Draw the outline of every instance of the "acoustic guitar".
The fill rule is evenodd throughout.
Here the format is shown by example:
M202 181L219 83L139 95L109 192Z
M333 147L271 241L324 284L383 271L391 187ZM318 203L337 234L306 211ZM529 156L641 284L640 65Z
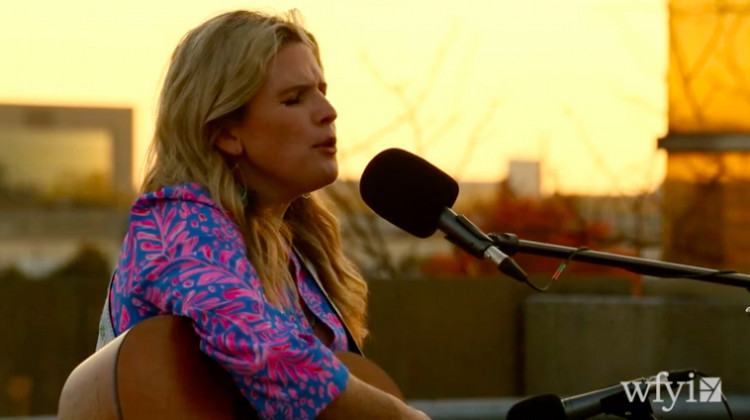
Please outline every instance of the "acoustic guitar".
M61 393L58 409L58 420L127 420L174 419L207 420L254 419L258 418L248 401L241 394L227 371L199 350L199 338L193 329L189 319L178 316L163 315L144 320L112 341L78 365L68 377ZM360 379L403 400L403 395L393 380L373 362L353 353L336 353L337 357Z

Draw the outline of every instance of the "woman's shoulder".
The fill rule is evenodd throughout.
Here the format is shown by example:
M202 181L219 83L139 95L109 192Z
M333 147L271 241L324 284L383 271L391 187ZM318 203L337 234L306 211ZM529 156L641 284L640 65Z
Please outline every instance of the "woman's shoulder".
M136 199L133 205L133 209L146 209L161 206L166 206L178 204L197 205L195 206L206 205L219 208L217 203L212 199L207 189L197 183L184 183L176 185L165 186L154 191L145 192Z
M244 258L245 253L244 242L237 227L213 200L206 189L194 183L165 187L156 191L145 193L137 199L131 210L129 229L129 239L141 248L166 253L174 257L181 256L202 256L211 261L218 261L223 265L229 260Z
M161 236L167 238L182 232L191 236L211 237L209 239L230 240L234 241L239 240L239 235L234 224L228 216L210 196L207 190L198 183L187 183L178 185L165 187L143 194L134 203L131 210L131 225L145 224L147 228L161 230Z

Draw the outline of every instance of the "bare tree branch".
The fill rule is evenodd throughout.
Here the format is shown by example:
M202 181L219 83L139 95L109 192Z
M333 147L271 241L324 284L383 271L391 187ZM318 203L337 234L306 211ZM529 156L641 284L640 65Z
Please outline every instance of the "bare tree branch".
M477 148L481 141L481 135L484 130L495 117L495 112L498 106L498 100L493 100L487 108L483 117L473 127L467 138L468 141L458 165L455 169L455 174L458 178L465 172Z
M366 53L362 53L362 61L369 70L374 80L397 99L400 106L399 112L387 123L370 134L362 141L346 149L345 159L369 150L391 133L405 127L410 130L410 138L417 154L424 154L427 148L432 147L448 136L459 121L459 111L454 111L446 117L440 117L439 123L435 124L424 117L424 106L434 93L450 47L456 36L455 26L446 36L438 49L425 78L420 80L420 88L414 93L410 94L410 83L402 83L388 82ZM332 188L329 194L331 198L340 208L348 230L348 240L364 254L378 267L374 271L393 277L400 277L412 270L417 259L419 248L418 243L411 247L408 253L396 256L388 245L390 239L385 232L383 223L371 213L363 212L361 208L353 204L354 194L345 193L345 188ZM497 103L496 99L488 108L483 118L474 125L466 138L469 143L465 145L461 166L465 167L471 158L485 128L493 118ZM463 80L469 80L469 60L460 60L465 65L460 74ZM467 51L473 54L476 48L476 39L473 47ZM450 85L458 89L460 84L455 83ZM457 106L458 101L454 101L453 106Z

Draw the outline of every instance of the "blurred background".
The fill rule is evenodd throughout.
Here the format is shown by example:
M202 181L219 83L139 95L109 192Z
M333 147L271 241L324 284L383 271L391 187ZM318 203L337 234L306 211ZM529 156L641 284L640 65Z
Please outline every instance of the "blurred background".
M364 351L398 382L408 398L438 418L501 418L512 403L525 396L547 393L573 395L665 370L690 367L720 378L737 418L750 418L750 375L747 290L682 279L657 279L574 261L548 293L540 294L459 251L439 235L423 240L408 236L372 213L359 199L358 179L370 158L387 147L402 147L423 157L459 180L461 191L455 207L487 232L513 233L524 239L750 273L750 0L558 0L510 1L469 0L448 6L422 0L380 1L277 1L271 6L254 1L134 1L117 3L88 0L0 2L0 286L0 417L54 416L61 387L72 369L94 351L99 316L140 177L154 119L157 94L172 50L186 31L221 12L243 7L278 12L297 7L320 42L331 101L338 109L340 180L323 192L338 208L347 247L369 280L371 336ZM539 283L547 282L562 261L519 254L513 258ZM663 418L726 418L722 408L687 406Z

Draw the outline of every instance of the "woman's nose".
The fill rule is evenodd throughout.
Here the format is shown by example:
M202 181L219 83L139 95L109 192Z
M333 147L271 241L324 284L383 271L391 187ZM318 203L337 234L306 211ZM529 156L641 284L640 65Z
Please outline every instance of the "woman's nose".
M335 121L337 117L337 113L334 107L326 97L322 97L322 100L317 114L316 119L319 124L329 124Z

